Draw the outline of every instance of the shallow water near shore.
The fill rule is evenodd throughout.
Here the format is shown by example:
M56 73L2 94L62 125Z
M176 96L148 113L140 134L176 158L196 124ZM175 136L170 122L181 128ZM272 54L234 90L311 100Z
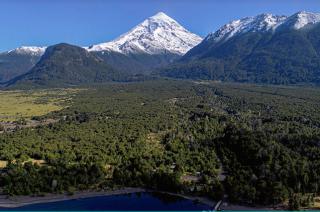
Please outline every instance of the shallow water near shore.
M74 211L104 211L108 210L115 211L125 211L129 210L138 211L146 211L150 210L163 211L199 211L208 210L212 209L212 206L186 199L180 197L162 193L152 192L143 192L141 193L124 194L118 195L93 197L70 200L61 201L55 202L41 203L28 205L16 208L0 208L0 210L5 211Z

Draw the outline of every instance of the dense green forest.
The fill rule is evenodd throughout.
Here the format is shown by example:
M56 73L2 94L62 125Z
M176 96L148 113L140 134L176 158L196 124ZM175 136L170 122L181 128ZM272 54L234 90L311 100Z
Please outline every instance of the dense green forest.
M221 199L225 193L232 202L248 204L277 204L285 201L295 210L300 204L307 206L320 191L320 151L319 147L320 133L320 93L318 88L273 86L264 86L244 84L162 80L132 83L116 83L85 87L73 97L71 105L60 111L36 118L41 119L52 118L61 120L57 123L0 134L0 160L9 161L7 167L2 169L0 183L4 192L11 195L32 194L40 194L48 192L71 192L81 189L110 189L122 186L136 186L206 196L216 199ZM41 164L33 163L29 159L46 161Z

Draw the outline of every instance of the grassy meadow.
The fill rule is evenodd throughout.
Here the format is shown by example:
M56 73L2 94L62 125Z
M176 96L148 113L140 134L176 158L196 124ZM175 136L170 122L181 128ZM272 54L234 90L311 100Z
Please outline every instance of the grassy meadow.
M41 116L47 114L51 112L60 110L66 107L71 101L72 95L79 91L75 89L56 89L54 90L45 90L23 91L0 91L0 122L15 121L22 118L29 119L34 116Z

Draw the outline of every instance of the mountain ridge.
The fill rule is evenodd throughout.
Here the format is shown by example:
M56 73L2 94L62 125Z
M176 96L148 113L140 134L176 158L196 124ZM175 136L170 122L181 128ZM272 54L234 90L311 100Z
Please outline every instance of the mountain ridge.
M286 18L281 18L266 14L261 15L254 18L237 20L229 23L236 23L236 27L228 27L228 23L214 33L209 34L201 43L189 51L177 62L159 71L160 75L168 77L194 79L207 79L225 81L231 81L255 83L284 84L294 84L307 83L320 84L320 41L319 37L320 27L320 15L315 13L299 12ZM276 21L264 21L267 19ZM218 36L222 34L222 38Z
M120 80L125 75L110 67L99 58L82 48L74 45L63 43L61 43L48 47L38 63L28 72L11 80L7 83L7 87L13 86L24 87L36 87L40 86L51 87L63 86L78 85L89 83L95 83Z
M292 29L299 30L308 25L312 25L320 23L320 13L313 13L304 11L300 11L290 16L282 16L265 13L251 17L247 17L240 19L232 21L224 25L216 31L208 34L203 40L209 40L213 39L214 41L218 42L222 40L227 40L234 36L238 35L242 33L253 32L263 32L274 31L281 28L286 27L286 29Z

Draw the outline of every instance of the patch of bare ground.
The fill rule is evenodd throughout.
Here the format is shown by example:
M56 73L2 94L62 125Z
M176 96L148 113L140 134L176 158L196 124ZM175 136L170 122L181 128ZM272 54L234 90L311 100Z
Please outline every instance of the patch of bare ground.
M58 119L45 119L40 121L36 120L26 120L25 123L13 122L0 122L1 130L0 129L0 134L6 132L13 132L16 130L26 128L34 128L38 126L45 126L51 124L57 123L60 120Z

